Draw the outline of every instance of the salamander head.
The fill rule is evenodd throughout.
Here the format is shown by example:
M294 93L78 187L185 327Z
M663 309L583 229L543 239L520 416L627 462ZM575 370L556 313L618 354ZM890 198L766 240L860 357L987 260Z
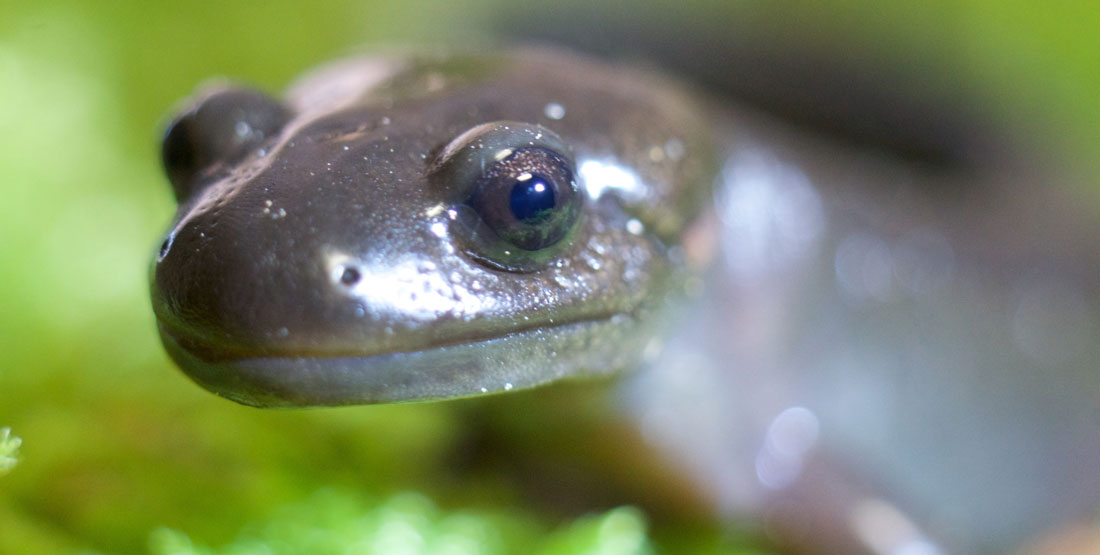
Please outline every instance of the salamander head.
M713 148L709 132L686 94L660 77L605 66L560 52L530 51L505 54L348 60L320 70L293 89L286 104L247 89L218 86L200 95L171 125L163 145L165 167L181 205L152 267L152 296L162 338L175 361L199 384L234 401L257 406L335 405L451 398L528 387L568 376L614 372L636 363L650 335L654 313L686 269L680 237L696 218L713 178Z

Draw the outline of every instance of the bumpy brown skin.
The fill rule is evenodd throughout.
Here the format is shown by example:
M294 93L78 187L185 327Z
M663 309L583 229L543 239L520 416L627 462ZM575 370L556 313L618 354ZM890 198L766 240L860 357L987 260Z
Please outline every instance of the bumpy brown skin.
M261 406L334 405L450 398L531 386L571 375L612 372L635 364L649 336L653 312L682 276L685 264L678 243L701 209L715 175L713 139L688 93L658 76L604 65L563 52L533 51L443 56L415 55L345 60L305 78L284 105L247 91L220 89L205 93L177 119L166 140L164 157L181 204L151 273L153 304L168 351L190 377L215 393L245 404ZM514 122L552 131L572 150L576 169L593 162L615 171L576 175L583 202L578 225L531 268L508 272L479 261L462 239L454 214L466 209L460 186L438 176L439 157L451 142L471 128L490 122ZM629 191L597 180L634 177ZM341 281L343 267L358 271L354 285ZM216 103L228 94L238 101Z

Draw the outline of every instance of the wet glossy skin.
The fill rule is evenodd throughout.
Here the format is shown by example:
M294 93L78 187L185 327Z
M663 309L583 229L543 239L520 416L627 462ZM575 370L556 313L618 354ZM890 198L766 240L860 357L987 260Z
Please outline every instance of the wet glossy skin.
M622 370L636 363L654 319L646 316L677 283L686 266L679 240L697 214L715 173L710 135L684 93L656 77L606 67L561 54L533 51L505 56L423 57L351 60L307 77L284 105L254 93L219 89L206 93L176 121L165 142L165 159L181 206L153 268L153 301L165 345L187 374L209 390L242 403L260 406L332 405L448 398L527 387L566 376ZM577 177L576 221L565 236L546 248L518 248L475 230L482 225L467 184L489 162L451 158L549 140ZM488 124L502 139L485 139L476 128Z
M624 387L626 403L647 438L679 461L723 513L741 518L766 515L813 553L1002 553L1091 513L1100 499L1100 391L1095 384L1100 353L1100 261L1096 212L1066 194L1054 171L1038 169L1010 154L993 153L963 172L902 164L880 153L837 146L725 102L703 105L668 80L559 53L523 52L485 56L355 59L319 70L291 89L285 104L254 93L214 89L183 112L166 141L166 162L181 205L153 271L153 301L166 347L187 374L213 392L252 406L306 406L441 399L523 388L565 377L643 367ZM483 222L468 184L511 140L551 146L575 175L580 201L576 220L554 244L524 253L472 234Z

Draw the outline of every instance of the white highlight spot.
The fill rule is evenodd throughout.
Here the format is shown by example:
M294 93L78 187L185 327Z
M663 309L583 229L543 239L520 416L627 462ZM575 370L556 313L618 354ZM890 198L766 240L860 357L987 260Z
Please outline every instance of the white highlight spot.
M580 166L578 173L589 197L595 200L600 198L605 192L613 191L628 200L634 200L642 198L645 193L644 188L635 173L613 162L593 160L586 160Z
M822 236L825 225L824 209L818 193L804 173L795 167L782 162L769 152L756 150L739 151L727 160L722 173L723 182L715 198L723 228L723 246L727 262L737 277L747 282L756 282L792 271L792 266L808 259Z
M445 238L447 234L446 226L441 222L434 222L430 227L430 231L436 236L440 238Z
M659 146L652 146L649 150L649 157L652 162L656 163L661 161L665 158L665 153L663 149Z
M880 499L872 498L860 501L852 511L850 516L851 524L859 538L868 546L873 553L880 555L942 555L943 551L922 534L915 524L911 521L894 506Z
M452 283L447 273L439 271L435 264L411 257L388 260L378 259L366 262L343 252L332 252L325 255L325 263L333 282L339 284L344 271L349 266L360 268L361 276L354 284L345 290L364 305L372 307L372 312L383 314L390 313L424 321L434 320L444 315L459 317L470 317L495 307L493 298L475 294L461 284Z
M548 119L559 120L563 118L566 112L565 108L561 104L554 102L547 104L544 108L544 114Z
M672 138L667 141L665 145L665 153L668 158L675 161L681 159L685 154L685 147L682 141L677 138Z
M767 431L764 444L756 458L756 472L759 482L764 486L771 489L781 489L790 485L800 476L805 456L818 441L820 426L817 416L810 410L800 406L794 406L786 409L774 418Z
M630 233L634 235L640 235L645 232L644 225L641 221L635 218L632 218L626 222L626 230Z
M243 121L238 121L234 127L234 131L237 136L243 138L247 137L251 135L253 131L251 126L247 122Z
M282 208L274 208L273 201L271 200L265 200L263 209L261 213L268 215L273 219L278 219L286 216L286 211Z

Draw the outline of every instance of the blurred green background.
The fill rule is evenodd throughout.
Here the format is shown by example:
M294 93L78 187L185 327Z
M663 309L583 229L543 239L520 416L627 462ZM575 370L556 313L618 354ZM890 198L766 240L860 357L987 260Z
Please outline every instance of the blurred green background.
M305 3L271 0L260 3L57 0L30 2L0 0L0 332L0 424L24 439L18 466L0 478L0 553L115 552L185 549L190 541L217 546L248 535L273 538L262 523L284 530L294 522L335 531L328 541L367 541L344 533L355 519L372 519L379 531L389 519L438 538L457 537L453 553L523 552L536 543L549 552L645 552L648 548L738 550L740 540L656 529L647 538L642 514L626 508L569 524L569 515L547 514L531 506L507 477L490 476L454 483L451 458L471 432L468 402L279 412L243 408L200 390L174 369L160 348L147 298L147 263L174 209L171 194L159 171L158 137L173 106L209 76L228 75L275 91L312 64L374 44L492 42L493 13L516 5L495 0L476 2L331 1ZM887 4L867 0L826 4L682 2L674 10L755 29L761 40L840 44L887 64L919 59L977 92L1005 127L1025 138L1087 195L1095 195L1100 164L1100 10L1094 2L944 1ZM669 6L645 4L644 16L660 19Z

